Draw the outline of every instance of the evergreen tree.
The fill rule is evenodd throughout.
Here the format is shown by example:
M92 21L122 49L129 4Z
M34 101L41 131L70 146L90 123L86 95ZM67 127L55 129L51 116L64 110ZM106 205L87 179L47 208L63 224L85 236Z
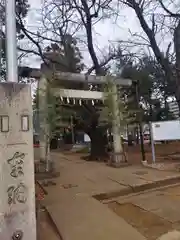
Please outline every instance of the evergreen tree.
M79 73L83 70L84 66L82 62L82 56L79 49L77 45L77 41L70 34L66 34L61 40L59 44L55 43L54 43L47 47L45 52L44 54L48 59L47 63L49 68L51 68L53 72L54 71L68 72L75 73Z
M172 115L169 110L167 102L168 97L172 95L172 89L170 85L164 84L163 74L160 66L155 60L146 56L138 62L133 63L133 61L130 61L130 64L126 64L122 72L122 78L129 78L136 81L138 85L132 85L130 88L125 90L126 95L128 102L128 106L129 110L137 109L138 104L141 108L141 116L140 120L148 122L150 121L167 120L172 119ZM137 90L138 92L138 100L137 97ZM117 69L119 66L117 63Z
M57 71L65 72L78 73L82 71L84 66L82 62L82 57L76 42L71 35L67 34L59 44L51 44L50 46L46 47L46 51L44 52L44 56L46 56L48 60L42 67L45 67L49 73L47 77L48 78L47 94L46 98L47 102L47 121L49 125L49 139L55 138L57 134L60 133L60 128L63 126L69 126L71 118L75 115L75 110L70 107L71 106L67 107L67 104L58 96L54 96L53 88L59 87L66 88L68 87L68 83L65 83L60 80L56 81L54 74ZM41 97L42 92L35 92L33 103L34 101L34 109L39 109L39 101L38 97ZM69 88L73 88L72 84ZM76 88L76 86L73 87ZM41 114L43 113L38 113Z

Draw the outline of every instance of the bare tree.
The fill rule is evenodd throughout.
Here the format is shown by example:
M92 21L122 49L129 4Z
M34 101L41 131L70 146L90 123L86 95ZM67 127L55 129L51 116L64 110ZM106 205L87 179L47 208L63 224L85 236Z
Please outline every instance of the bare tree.
M161 66L165 77L165 81L174 82L175 87L174 88L174 93L178 103L180 109L180 75L179 71L180 67L180 52L179 48L180 44L180 28L179 13L174 13L165 6L165 1L159 0L154 1L144 0L119 0L120 2L134 10L135 13L144 32L149 40L150 46L158 62ZM166 50L162 49L159 44L157 39L157 35L167 33L168 30L172 35L173 41L170 40ZM174 51L172 50L173 44L174 46L176 56L175 60L176 64L176 68L174 68L174 62L171 61L170 55L170 51ZM171 27L169 26L171 22Z
M115 12L112 8L112 0L96 0L88 1L68 0L62 1L54 0L48 1L46 0L44 4L42 14L43 18L42 20L45 32L49 32L49 36L57 41L63 45L65 42L65 38L69 35L73 36L73 40L74 39L80 40L84 47L86 47L92 60L92 66L87 70L89 75L93 70L98 75L104 75L105 71L104 67L111 60L116 57L117 54L122 54L119 48L117 52L115 49L109 47L109 54L105 56L102 60L99 59L97 51L95 45L95 39L93 35L93 30L96 23L113 14ZM81 112L85 113L89 116L85 123L85 121L81 121L75 125L77 126L81 125L81 129L89 135L91 139L91 159L100 158L106 156L105 146L106 142L106 137L105 133L106 127L98 127L99 114L98 114L96 105L86 103L82 103ZM43 39L48 38L41 34L40 38ZM83 36L79 35L83 34Z
M116 16L119 14L113 9L113 0L94 0L90 1L80 0L82 1L74 0L67 0L63 1L57 0L46 0L44 3L42 14L43 19L42 20L45 30L50 32L50 33L55 39L59 41L63 41L63 36L70 34L76 38L83 46L83 48L87 48L91 58L93 65L88 70L88 74L94 71L98 74L104 74L103 67L111 60L116 56L117 52L115 49L109 48L110 50L107 54L103 59L99 59L97 51L95 45L94 33L94 29L97 23L109 17Z

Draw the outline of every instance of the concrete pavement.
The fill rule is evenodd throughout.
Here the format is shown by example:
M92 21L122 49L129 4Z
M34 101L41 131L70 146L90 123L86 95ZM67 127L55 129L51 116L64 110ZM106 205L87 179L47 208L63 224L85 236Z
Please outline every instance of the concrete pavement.
M160 188L156 190L152 191L147 191L143 193L128 195L130 196L119 197L115 199L113 203L109 203L109 207L118 215L124 218L127 222L131 222L132 225L136 227L136 229L149 239L157 239L160 235L172 230L177 229L175 230L180 230L180 211L179 207L180 201L180 186L179 184L169 187ZM128 206L129 212L124 210ZM123 211L120 210L123 208Z
M60 177L56 179L57 186L46 187L48 194L43 202L50 214L52 219L61 233L64 240L78 240L91 239L95 240L104 239L110 240L123 239L129 240L133 239L142 240L146 238L122 218L118 216L108 207L92 197L94 195L110 196L114 193L129 193L135 191L135 189L143 190L142 185L149 186L155 182L160 182L165 179L176 178L180 177L179 173L160 171L146 168L140 165L124 167L119 169L108 167L104 163L88 162L81 160L79 156L65 155L54 153L52 155L60 172Z
M121 239L125 239L129 240L133 238L135 240L145 240L145 238L135 229L121 218L120 218L104 205L92 198L86 196L66 194L65 192L64 196L60 195L59 201L47 207L47 209L51 215L52 218L62 235L64 240L81 240L85 239L89 240L110 239L116 240Z

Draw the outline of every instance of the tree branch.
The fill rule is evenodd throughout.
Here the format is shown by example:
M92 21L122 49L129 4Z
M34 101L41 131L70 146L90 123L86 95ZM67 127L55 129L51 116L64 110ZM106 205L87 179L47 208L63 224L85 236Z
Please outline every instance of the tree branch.
M168 13L171 17L180 18L180 14L171 12L168 8L164 5L163 0L158 0L160 4L164 11Z

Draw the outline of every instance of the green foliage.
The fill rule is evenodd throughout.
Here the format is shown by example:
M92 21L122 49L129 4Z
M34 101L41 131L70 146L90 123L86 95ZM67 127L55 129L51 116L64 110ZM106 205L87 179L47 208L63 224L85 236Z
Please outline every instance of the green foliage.
M60 80L58 81L56 80L54 75L55 71L78 73L83 69L82 58L76 42L71 36L67 34L62 40L59 45L57 44L51 44L51 46L47 47L46 51L44 54L49 60L48 65L49 63L49 72L47 76L47 82L46 91L39 93L39 96L45 94L47 104L44 113L40 113L41 115L44 114L44 117L49 126L48 136L51 138L59 133L62 126L70 126L71 117L75 115L75 109L70 107L65 106L63 102L59 96L55 96L55 88L61 86L66 88L68 83L64 86L65 83ZM33 102L34 108L39 109L39 101L37 91L36 91Z
M21 18L25 18L26 17L30 6L28 2L30 1L27 0L16 0L16 11L17 15L21 17ZM18 21L18 18L17 19Z
M77 46L77 42L71 35L67 34L62 38L59 45L55 43L56 44L52 44L46 48L46 52L44 54L49 60L49 67L54 71L58 71L75 73L79 73L83 70L84 66L82 62L82 56L80 51L78 47Z
M60 127L62 126L69 125L71 116L73 116L74 112L70 108L66 108L62 106L62 104L59 100L59 98L54 95L54 92L50 82L48 80L47 82L46 89L44 90L39 90L39 93L36 92L36 93L33 100L33 107L34 109L38 109L40 110L37 110L39 115L41 119L44 119L44 122L48 124L48 128L46 132L46 125L43 125L44 129L41 129L47 136L50 140L51 139L57 135L60 131ZM39 109L39 105L38 93L39 94L39 98L45 97L44 98L44 99L46 103L43 108L44 109Z
M21 27L20 29L19 20L19 16L20 18L24 18L26 17L30 6L28 2L28 0L15 0L16 2L16 11L17 27L17 32L20 33ZM0 6L1 6L0 11L0 18L2 22L3 25L5 25L5 2L7 1L1 1Z
M131 60L124 63L124 67L121 76L124 78L129 78L137 81L138 88L136 88L135 84L129 88L123 90L126 96L127 101L128 109L134 110L138 108L138 104L140 107L137 116L137 120L148 122L151 121L156 121L165 119L169 121L173 117L169 110L167 102L167 97L172 96L173 90L171 83L166 83L164 78L164 74L160 65L152 58L146 55L144 58L137 62ZM118 61L117 68L121 67L120 66ZM156 106L157 103L159 103L159 107Z
M147 111L144 116L144 118L145 122L154 121L158 121L173 120L175 119L174 115L170 112L168 106L162 106L161 102L157 99L154 99L152 102L152 110L151 112ZM148 115L151 114L150 116Z

